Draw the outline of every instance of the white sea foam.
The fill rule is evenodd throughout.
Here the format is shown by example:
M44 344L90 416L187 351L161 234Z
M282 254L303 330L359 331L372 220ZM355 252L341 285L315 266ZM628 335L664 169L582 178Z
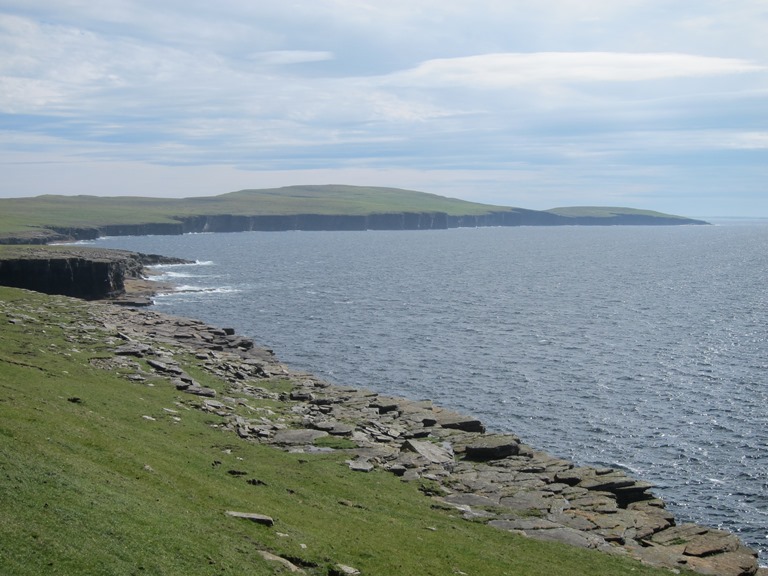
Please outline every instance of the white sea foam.
M162 275L157 278L160 280L166 280L182 278L190 278L197 277L196 275L186 272L177 272L165 271Z
M213 294L236 293L242 291L239 289L233 288L229 286L215 287L208 287L192 285L181 285L179 286L175 286L173 292L168 292L161 294L164 296L187 293L209 293Z
M160 264L156 264L148 266L148 268L156 269L175 268L189 267L202 266L209 266L214 264L214 262L209 260L203 261L197 260L193 262L179 263Z

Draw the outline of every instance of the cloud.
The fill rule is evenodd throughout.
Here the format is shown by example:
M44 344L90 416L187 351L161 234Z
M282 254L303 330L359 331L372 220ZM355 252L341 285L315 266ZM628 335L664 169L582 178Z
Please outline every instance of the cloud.
M741 59L707 57L687 54L647 53L642 54L598 52L547 52L526 54L514 53L492 54L426 61L413 69L391 75L388 80L395 84L428 86L432 87L457 86L472 88L501 88L544 83L619 82L632 82L679 78L722 75L762 71L767 69L763 66Z
M333 53L326 51L288 50L280 50L278 51L270 51L258 53L251 55L249 59L272 65L288 65L293 64L324 61L333 59Z
M298 0L288 3L223 0L214 4L200 0L102 0L7 0L0 9L0 161L6 169L0 195L14 195L10 172L28 194L60 171L72 190L104 177L108 165L126 177L143 174L140 189L150 192L152 180L182 182L186 173L200 182L222 181L222 188L317 178L354 184L382 183L499 202L506 192L512 205L560 206L569 192L579 204L594 196L620 194L642 206L642 193L656 201L673 180L680 195L713 185L701 165L719 166L741 190L761 191L768 176L765 136L768 131L768 48L764 0L703 1L692 7L656 0L479 0L475 4L457 0ZM33 167L36 153L47 161L45 172ZM6 162L20 152L29 155L29 162Z

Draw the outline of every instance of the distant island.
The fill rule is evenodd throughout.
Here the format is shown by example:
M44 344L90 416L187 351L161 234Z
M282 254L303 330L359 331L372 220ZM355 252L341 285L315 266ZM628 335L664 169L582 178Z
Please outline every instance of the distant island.
M175 199L166 198L44 195L30 198L0 199L0 244L43 244L59 241L88 240L104 236L137 235L177 235L186 233L303 230L307 231L358 230L417 230L496 226L631 225L704 225L708 222L653 211L614 207L564 207L542 211L477 203L416 191L393 188L338 185L308 185L266 189L241 190L216 196Z

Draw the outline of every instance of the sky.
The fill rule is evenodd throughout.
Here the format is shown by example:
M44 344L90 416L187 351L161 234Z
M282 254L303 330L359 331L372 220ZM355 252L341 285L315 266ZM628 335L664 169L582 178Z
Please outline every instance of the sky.
M75 194L187 197L299 184L343 184L407 188L478 202L535 209L583 205L626 206L696 217L768 217L768 0L260 0L0 0L0 197Z

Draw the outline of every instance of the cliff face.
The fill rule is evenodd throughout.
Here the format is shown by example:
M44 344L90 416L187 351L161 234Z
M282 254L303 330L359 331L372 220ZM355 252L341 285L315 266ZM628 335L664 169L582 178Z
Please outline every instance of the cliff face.
M87 299L107 298L123 292L127 266L124 261L95 260L74 256L70 257L61 256L45 259L10 259L0 260L0 284L13 287L23 288L48 294L58 294Z
M308 214L286 215L261 215L249 216L227 215L198 216L182 219L183 233L262 231L289 231L293 230L314 231L352 231L375 230L415 230L448 228L448 216L443 213L417 212L403 212L401 213L378 213L367 215L342 215Z
M640 214L615 214L608 217L588 216L567 216L545 211L516 209L508 211L496 211L478 215L450 215L444 212L404 212L374 213L366 215L312 214L277 215L248 215L226 214L179 217L178 222L166 223L150 223L73 227L51 227L33 232L15 235L0 236L0 244L43 244L56 241L91 240L104 236L180 235L187 233L207 233L259 231L344 231L385 230L429 230L468 227L513 226L553 226L576 225L583 226L708 224L700 220Z
M113 298L125 293L125 279L130 278L141 278L145 265L168 263L185 263L179 259L114 250L108 250L79 247L34 247L26 246L0 252L0 285L27 289L48 294L66 295L86 299L96 299Z

